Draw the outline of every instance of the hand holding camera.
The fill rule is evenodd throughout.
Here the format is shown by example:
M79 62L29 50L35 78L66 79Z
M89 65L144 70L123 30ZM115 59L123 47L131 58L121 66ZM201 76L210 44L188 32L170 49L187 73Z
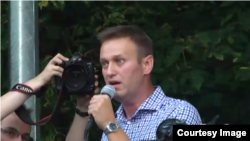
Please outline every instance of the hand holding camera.
M75 53L70 60L62 62L60 66L63 68L63 72L57 82L57 89L60 90L64 87L66 88L64 93L68 95L77 95L77 108L82 112L87 112L88 110L89 102L92 96L97 93L99 92L98 83L98 77L95 73L95 68L93 63L79 53Z
M51 114L45 118L34 123L28 114L28 112L22 105L15 111L19 118L26 123L32 125L43 125L47 124L50 120L54 118L54 113L56 113L63 104L64 100L66 100L69 95L77 95L85 98L79 98L78 103L79 107L85 107L85 111L88 104L89 99L86 97L94 95L95 90L97 91L99 90L95 88L98 84L96 81L94 64L89 60L83 56L79 53L75 53L70 60L59 53L52 59L50 61L43 71L36 77L29 82L32 86L31 88L33 93L39 90L42 86L46 84L55 76L57 76L57 88L60 92L58 99L53 110ZM84 99L84 102L81 102L81 99Z
M88 112L88 107L90 103L91 98L92 98L91 94L87 94L82 96L80 95L78 96L77 101L77 108L82 112ZM99 93L100 89L98 86L98 77L99 76L95 75L95 80L96 78L95 85L95 89L94 93L96 94Z
M42 86L49 82L54 76L58 76L57 90L61 90L64 85L67 89L66 88L67 92L64 92L65 94L70 95L76 95L78 96L77 101L77 107L83 112L87 112L88 110L89 102L91 98L94 94L99 92L98 83L98 76L93 73L95 73L94 66L91 62L86 59L79 53L74 53L71 59L69 59L58 53L54 58L50 60L50 61L45 68L42 73L39 74L39 75L34 79L42 85L40 86Z
M64 70L60 65L64 62L62 61L67 61L70 60L59 53L54 57L54 58L50 60L50 61L45 68L38 76L33 79L33 83L37 83L38 85L35 89L34 87L34 91L36 91L41 87L51 81L51 79L55 76L62 77L62 74Z

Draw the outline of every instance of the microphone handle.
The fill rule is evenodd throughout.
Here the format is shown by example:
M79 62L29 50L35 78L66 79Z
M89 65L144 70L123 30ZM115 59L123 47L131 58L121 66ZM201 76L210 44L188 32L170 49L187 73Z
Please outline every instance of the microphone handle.
M94 116L90 115L88 123L85 129L84 136L84 140L87 141L88 141L89 137L89 134L90 130L93 126L95 122L93 117ZM110 98L111 100L111 96L110 95L105 93L100 93L103 95L108 95Z
M89 134L90 130L93 126L95 121L94 120L93 116L91 115L90 115L88 123L85 129L84 136L84 140L87 141L88 141L89 137Z

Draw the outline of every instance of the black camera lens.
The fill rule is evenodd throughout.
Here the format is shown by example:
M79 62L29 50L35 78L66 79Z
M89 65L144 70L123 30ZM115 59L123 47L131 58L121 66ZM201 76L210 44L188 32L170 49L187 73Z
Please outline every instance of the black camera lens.
M77 89L82 87L86 84L87 78L86 79L86 74L85 70L81 67L76 65L72 65L74 66L71 66L64 71L63 78L64 81L66 86L72 89Z

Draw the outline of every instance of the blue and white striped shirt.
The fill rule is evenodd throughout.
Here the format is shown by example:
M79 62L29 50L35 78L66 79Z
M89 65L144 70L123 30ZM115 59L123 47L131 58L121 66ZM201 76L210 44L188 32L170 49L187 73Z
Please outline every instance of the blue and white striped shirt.
M188 124L191 125L202 124L202 122L199 114L196 108L189 103L183 100L171 98L166 96L160 86L158 86L154 92L149 98L144 101L129 121L125 116L122 105L119 107L116 113L116 118L119 123L120 123L121 127L128 136L129 137L131 141L154 140L156 139L156 131L158 127L161 122L167 119L178 119L184 121ZM101 141L108 141L108 137L103 133Z

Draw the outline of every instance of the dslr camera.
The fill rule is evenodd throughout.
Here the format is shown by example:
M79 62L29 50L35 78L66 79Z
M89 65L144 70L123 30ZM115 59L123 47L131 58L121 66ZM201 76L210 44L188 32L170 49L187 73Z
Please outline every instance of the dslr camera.
M95 89L95 84L94 86L95 80L95 69L94 65L90 60L83 56L82 55L81 53L74 53L72 57L69 61L63 62L64 63L60 66L64 69L63 75L62 73L62 78L58 78L57 83L57 88L58 90L62 90L63 87L66 88L67 92L67 94L72 95L76 95L93 94Z
M177 119L167 119L169 120L164 120L158 127L156 134L157 138L157 141L172 141L173 139L173 125L188 125L185 122Z

